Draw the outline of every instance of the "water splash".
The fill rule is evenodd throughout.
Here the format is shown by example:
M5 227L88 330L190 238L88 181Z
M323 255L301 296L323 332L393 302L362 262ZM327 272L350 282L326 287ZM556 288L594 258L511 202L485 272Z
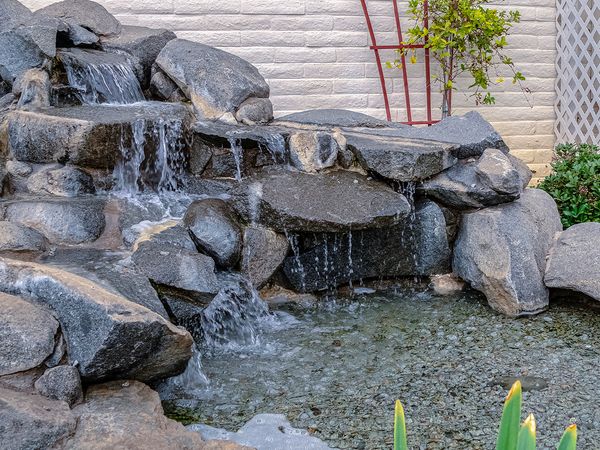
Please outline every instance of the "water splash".
M258 182L252 182L248 187L248 214L251 224L254 225L259 222L260 218L260 203L262 198L263 192L263 187L262 183Z
M83 104L130 104L145 100L141 87L132 67L128 62L96 63L89 61L85 63L77 60L77 64L69 58L64 58L63 62L70 86L76 88L80 93Z
M201 358L201 354L194 343L192 350L192 356L184 372L177 376L169 378L159 385L157 389L162 399L168 399L177 398L183 396L198 396L205 392L211 383L203 370Z
M259 146L262 150L266 149L270 156L274 165L287 163L286 158L286 146L284 137L280 134L271 134L265 137L265 144L259 143Z
M236 168L235 178L239 183L242 179L242 173L243 153L243 149L241 143L239 139L229 138L228 140L230 144L231 151L235 160Z
M301 290L304 292L306 289L306 272L302 263L300 256L299 240L297 235L289 234L285 229L285 235L291 247L294 259L294 266L291 270L296 273L300 276Z

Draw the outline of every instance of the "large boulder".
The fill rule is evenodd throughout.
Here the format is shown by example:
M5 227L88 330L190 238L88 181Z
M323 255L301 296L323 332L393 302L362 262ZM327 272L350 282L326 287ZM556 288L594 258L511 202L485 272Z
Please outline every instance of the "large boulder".
M154 380L177 374L184 369L191 355L192 340L190 334L176 327L159 315L103 288L89 280L53 267L2 258L0 262L0 291L13 293L32 298L50 307L56 314L67 342L69 361L70 365L76 363L83 378L92 381L115 379L126 377L142 380Z
M31 228L19 224L6 221L0 221L0 252L42 252L46 250L48 242L42 234Z
M2 344L0 348L0 376L25 371L36 367L43 363L53 353L55 346L55 338L58 331L58 323L49 312L24 300L14 296L0 293L0 309L2 313L0 317L0 340Z
M113 16L100 4L89 0L64 0L47 6L37 11L36 14L53 17L74 23L90 30L97 35L104 36L118 35L121 31L121 23Z
M252 97L269 98L269 87L256 68L248 62L232 54L202 44L180 39L170 40L162 50L156 59L156 63L181 89L194 105L198 113L208 119L220 119L227 114L234 120L232 116L245 101Z
M154 102L140 104L115 106L101 105L91 105L62 108L50 108L34 112L24 111L14 111L7 114L9 149L15 160L33 163L51 163L55 162L68 163L75 166L111 170L122 160L122 146L130 147L137 158L144 154L142 165L146 172L145 177L154 179L158 176L155 169L157 155L156 148L162 145L171 151L181 148L181 144L185 138L184 133L172 134L169 130L182 131L190 119L190 111L183 105ZM172 138L173 142L165 142L165 135Z
M403 182L416 181L428 178L450 167L456 163L456 158L453 156L456 150L456 146L421 139L421 140L390 137L383 137L371 134L344 132L347 141L348 148L353 151L360 164L365 170L370 171L389 179Z
M79 373L76 367L65 365L60 365L46 370L42 376L36 380L35 385L36 390L43 396L56 400L67 402L71 407L81 401L83 397L82 385Z
M73 413L77 418L78 426L74 436L65 442L64 448L69 449L109 450L116 449L132 449L197 450L207 450L221 447L211 447L196 433L186 430L183 425L164 416L160 399L157 393L144 384L133 381L119 381L93 386L88 389L85 396L85 403L74 408ZM240 450L244 448L236 445L231 447L224 447L233 450Z
M76 419L66 402L48 399L40 395L35 395L11 390L0 387L0 436L2 440L2 447L8 449L48 449L60 447L62 441L74 433L76 426Z
M55 200L57 199L7 201L0 205L0 215L6 220L20 224L34 229L46 236L51 243L77 244L94 241L100 237L105 227L104 205L105 207L105 199L91 197L83 198Z
M383 184L371 180L357 173L344 171L313 175L282 170L264 171L254 177L245 179L234 191L234 204L239 213L249 222L255 222L280 232L302 231L319 232L343 231L385 227L398 223L410 213L410 206L405 197Z
M478 160L462 160L457 164L432 178L423 182L418 188L419 192L449 207L457 209L482 208L512 201L519 197L523 189L524 180L507 155L496 149L487 149Z
M194 297L201 301L213 298L219 289L215 271L215 263L211 257L199 253L185 228L172 225L164 229L158 228L155 233L150 232L140 237L134 245L132 260L136 268L154 283L168 290L174 290L181 294Z
M151 68L160 52L168 42L176 38L176 35L171 31L164 29L155 29L137 26L123 25L120 35L104 38L101 41L103 49L110 52L126 52L137 58L142 67L144 74L142 81L142 87L146 88L149 85Z
M289 243L286 236L260 226L252 225L245 229L243 239L243 247L241 265L241 271L256 288L262 287L272 276L282 264L289 250Z
M40 195L51 195L63 197L73 197L85 194L91 194L95 193L94 181L92 176L85 171L75 167L69 166L51 166L38 171L27 179L27 189L30 193Z
M240 230L233 213L226 202L222 200L209 198L196 201L189 206L183 221L199 251L212 257L219 266L226 268L231 268L235 266L240 256L242 239Z
M285 260L284 273L296 291L309 292L333 288L349 282L372 278L410 276L424 276L449 272L451 254L446 232L446 224L443 211L431 200L417 203L415 212L406 222L386 228L366 230L340 234L329 233L309 234L291 239L294 253Z
M573 226L562 232L550 250L544 280L547 287L565 289L580 292L600 302L600 245L600 223L581 223Z
M553 242L555 234L562 229L559 214L554 200L545 192L537 189L526 189L517 201L484 209L463 215L459 232L454 248L453 269L457 275L485 294L490 305L495 310L510 316L518 316L534 314L544 310L548 306L549 294L543 280L546 267L546 256Z

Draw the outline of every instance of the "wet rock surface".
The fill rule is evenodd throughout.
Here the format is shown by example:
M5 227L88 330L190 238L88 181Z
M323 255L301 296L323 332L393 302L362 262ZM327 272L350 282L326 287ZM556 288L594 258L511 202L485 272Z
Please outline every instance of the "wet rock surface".
M561 233L550 250L544 280L547 287L565 289L580 292L596 300L600 300L600 248L598 244L600 240L600 224L596 223L575 224Z
M41 170L27 179L27 188L30 193L40 195L53 195L63 197L73 197L88 194L92 194L96 193L93 177L87 172L77 168L68 166L51 167L53 166Z
M143 380L152 380L175 374L183 370L191 354L192 341L190 335L149 310L108 291L88 280L58 269L34 263L16 261L2 258L0 262L0 290L30 297L50 307L57 316L66 339L70 363L77 361L79 370L83 378L91 381L127 377Z
M55 346L55 338L58 331L59 325L55 318L45 309L14 296L0 293L0 307L2 311L0 319L0 339L2 343L0 350L0 376L25 371L39 366L53 353Z
M548 291L543 281L546 265L546 257L556 235L562 228L557 208L551 197L543 191L535 189L526 189L518 201L485 209L463 215L459 233L454 247L453 268L455 273L485 294L492 308L510 316L534 314L548 307L549 299Z
M406 198L387 187L356 173L341 171L325 174L310 175L298 172L272 171L245 180L234 192L234 206L247 222L255 222L280 232L293 231L338 231L385 227L397 223L409 214L410 207Z
M283 235L262 227L252 225L245 229L243 237L243 245L241 265L241 271L250 281L257 288L263 286L272 276L275 272L282 264L288 252L289 244L287 238Z

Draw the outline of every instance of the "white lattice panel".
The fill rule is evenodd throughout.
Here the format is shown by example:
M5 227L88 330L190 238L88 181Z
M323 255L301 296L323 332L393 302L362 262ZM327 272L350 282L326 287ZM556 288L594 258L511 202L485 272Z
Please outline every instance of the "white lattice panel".
M600 142L600 0L557 0L557 7L557 81L556 87L557 97L555 108L557 116L555 131L558 143L572 142L596 144Z

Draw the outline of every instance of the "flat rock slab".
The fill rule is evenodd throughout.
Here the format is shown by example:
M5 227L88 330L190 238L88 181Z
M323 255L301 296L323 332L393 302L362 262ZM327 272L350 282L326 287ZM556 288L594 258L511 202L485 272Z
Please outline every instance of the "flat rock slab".
M35 395L11 390L0 387L0 427L2 439L2 447L8 449L40 449L61 448L60 443L74 433L76 426L76 419L66 402L48 399L40 395Z
M59 325L55 318L46 310L15 296L0 293L0 334L0 376L25 371L36 367L43 363L53 353L55 346L55 339Z
M574 225L561 233L550 251L544 280L547 287L565 289L580 292L600 302L600 223L582 223Z
M453 156L457 149L455 146L432 141L379 136L367 134L344 132L348 147L355 155L361 166L366 170L392 180L406 182L416 181L428 178L443 171L456 163L457 159Z
M328 127L347 127L352 128L356 127L375 128L385 128L394 127L394 123L378 119L374 117L364 114L348 110L338 109L315 109L291 114L277 118L277 122L288 122Z
M269 98L269 86L256 68L248 62L230 53L202 44L181 39L177 39L169 41L159 54L155 63L178 85L183 92L193 103L197 111L207 119L218 119L227 113L234 114L243 102L252 97Z
M6 220L32 228L43 234L51 243L76 244L93 241L99 238L104 230L106 222L104 214L105 200L101 198L91 197L82 197L69 199L46 199L9 201L0 204L0 215Z
M386 186L354 172L340 171L324 174L308 174L275 169L244 180L233 193L235 206L239 213L249 222L255 222L280 232L321 231L325 232L355 230L386 227L398 223L410 213L410 206L405 197Z
M67 343L70 364L77 362L82 377L90 381L125 378L144 380L154 380L177 374L184 369L191 355L192 337L185 331L176 327L159 315L120 296L115 294L84 278L52 267L2 258L0 262L0 291L14 293L33 298L51 308L56 315Z
M121 157L123 144L134 147L134 129L145 136L144 151L147 155L155 155L157 146L155 127L163 123L184 127L191 117L188 109L185 105L154 102L146 102L131 105L112 106L108 105L88 105L75 107L43 109L35 112L15 111L8 114L9 151L16 160L35 163L50 163L54 162L69 163L76 166L112 170Z
M542 311L548 306L549 294L543 280L546 267L546 257L557 233L563 229L555 202L546 192L536 189L526 189L517 201L496 206L463 215L457 239L454 248L453 269L456 274L486 295L488 302L493 309L509 316L531 315Z
M297 292L311 292L335 288L348 282L382 277L425 276L449 272L451 252L446 233L446 224L443 212L436 204L430 201L417 203L416 212L403 223L387 228L359 231L348 233L313 233L291 239L294 254L286 258L283 269L286 276Z
M201 424L189 425L188 429L198 432L204 439L223 440L230 440L260 450L289 450L293 449L312 450L332 450L323 441L310 435L308 431L293 428L285 416L277 414L259 414L246 423L238 432L231 432Z

